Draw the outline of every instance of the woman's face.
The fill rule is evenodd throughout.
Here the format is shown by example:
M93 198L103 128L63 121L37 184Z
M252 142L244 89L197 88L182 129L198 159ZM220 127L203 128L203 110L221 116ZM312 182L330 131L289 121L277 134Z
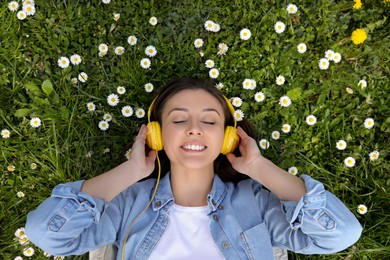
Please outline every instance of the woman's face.
M224 134L224 120L225 116L221 105L217 99L206 91L201 89L188 89L179 92L173 96L165 103L162 114L162 137L165 151L171 162L171 170L175 169L182 170L204 170L213 171L213 162L220 153Z

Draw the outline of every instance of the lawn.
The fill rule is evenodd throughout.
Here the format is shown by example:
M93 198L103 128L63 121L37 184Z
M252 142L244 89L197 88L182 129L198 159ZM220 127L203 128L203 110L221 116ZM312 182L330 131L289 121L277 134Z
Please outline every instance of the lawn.
M53 187L59 183L90 178L108 170L125 160L130 143L141 125L147 123L147 110L157 91L165 82L178 77L196 77L208 79L234 102L236 119L247 118L256 126L258 143L263 155L292 174L307 174L319 180L354 212L364 228L362 236L355 245L335 255L307 256L290 253L290 259L390 259L390 196L390 152L389 143L390 121L390 41L390 0L361 1L261 1L247 0L219 1L170 0L140 1L109 0L15 1L6 0L0 3L0 205L0 259L14 259L18 256L34 259L51 259L17 232L25 223L27 213L49 196ZM85 255L73 259L87 259Z

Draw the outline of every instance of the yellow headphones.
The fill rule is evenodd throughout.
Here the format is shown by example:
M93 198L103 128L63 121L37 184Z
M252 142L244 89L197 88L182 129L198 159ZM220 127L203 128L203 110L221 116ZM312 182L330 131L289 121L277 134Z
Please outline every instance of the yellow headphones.
M163 142L161 132L161 128L159 122L155 121L150 121L151 115L157 96L152 102L148 110L148 122L147 126L148 130L146 138L146 142L149 147L154 150L159 151L163 149ZM228 108L233 117L234 121L234 126L226 126L224 133L224 139L222 144L221 153L225 155L234 151L238 145L239 141L239 138L236 132L236 127L237 123L234 117L234 109L230 101L224 96L224 98L228 106Z

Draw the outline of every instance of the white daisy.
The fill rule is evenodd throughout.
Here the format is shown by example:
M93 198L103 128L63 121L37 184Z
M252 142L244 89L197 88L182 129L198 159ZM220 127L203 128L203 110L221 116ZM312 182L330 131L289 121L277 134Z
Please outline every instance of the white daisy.
M306 122L308 125L312 125L316 124L317 120L317 119L314 115L310 115L306 117Z
M103 56L107 55L107 52L99 52L98 55L99 57L103 57Z
M119 102L119 100L118 95L117 95L113 93L111 93L107 98L107 103L111 106L116 106Z
M126 117L130 117L133 113L133 108L130 106L124 106L121 111L123 116Z
M23 227L18 228L15 232L15 236L19 238L24 235L25 235L25 228Z
M106 148L103 150L103 154L109 153L110 152L110 148Z
M220 30L220 25L216 23L214 23L214 28L213 26L212 32L219 32Z
M103 0L102 1L104 4L108 4L112 1L110 0Z
M24 234L23 236L22 234L19 238L19 244L24 245L28 245L30 241L29 241L28 237Z
M107 121L108 122L112 120L112 115L108 113L105 113L103 116L103 120Z
M330 61L332 61L334 58L334 53L335 55L334 51L329 49L329 51L328 49L325 53L325 58L326 58Z
M307 49L307 45L304 43L300 43L299 45L298 43L297 49L299 53L305 53Z
M131 157L132 150L130 147L130 149L126 151L125 156L127 159L128 161Z
M113 13L113 19L116 21L118 21L120 17L120 14L118 13Z
M207 20L204 25L205 29L208 31L213 31L215 26L215 23L213 21L209 20Z
M217 85L215 86L218 90L222 90L224 88L224 84L222 83L217 83L219 84L215 84Z
M34 15L36 11L35 6L36 5L30 4L23 4L23 11L25 11L28 16L30 16Z
M273 131L271 134L272 139L277 140L280 138L280 132L278 131Z
M379 157L379 153L376 149L375 151L371 152L369 155L371 161L377 160Z
M244 114L242 110L236 110L234 113L234 117L236 121L242 121L244 117Z
M20 256L17 256L13 259L16 260L22 260L24 259Z
M145 53L148 57L154 57L157 53L157 51L155 47L151 45L147 47L146 46Z
M25 195L22 191L18 191L17 193L17 197L21 198L25 197Z
M34 170L37 168L37 164L35 163L31 163L30 166L31 169Z
M39 128L37 127L41 126L41 119L36 117L35 117L31 119L30 122L31 127L35 128Z
M286 9L289 14L295 14L298 10L297 6L294 4L289 4Z
M68 67L70 62L69 63L69 59L66 57L60 57L57 62L58 62L58 66L62 68L63 68L63 69Z
M79 72L78 79L79 81L83 83L84 83L88 80L88 76L87 73L83 72L81 72L80 74Z
M240 38L243 40L248 40L251 36L251 31L249 29L245 28L241 30L240 33Z
M156 25L158 21L156 17L152 16L154 17L152 17L149 19L149 23L154 26Z
M87 102L87 107L88 111L95 111L96 107L94 103L93 102L89 102L88 104Z
M17 18L20 20L22 20L26 19L27 15L25 11L19 11L17 14Z
M294 167L290 167L288 170L289 173L293 175L297 175L298 171L297 167L293 166Z
M287 96L282 96L279 101L279 104L283 107L289 107L291 104L292 103L290 98Z
M143 118L145 115L145 110L141 108L138 108L135 112L137 118Z
M1 134L2 138L6 139L10 137L11 133L8 129L3 129L2 131L1 129Z
M70 60L73 65L77 65L81 63L82 60L80 56L81 55L75 54L71 56L70 59Z
M146 92L152 92L154 88L153 84L151 83L146 83L144 87Z
M340 140L336 142L336 148L339 150L345 150L347 146L347 144L344 140Z
M28 257L29 257L33 255L35 251L34 252L34 248L30 247L29 248L25 248L23 251L23 254Z
M101 121L100 121L98 125L101 130L104 131L108 129L109 127L109 123L107 121L103 120Z
M285 24L283 22L279 21L275 23L274 28L276 32L280 34L281 32L282 34L285 30Z
M195 48L199 48L203 46L203 42L204 43L202 39L199 38L195 40L194 43Z
M261 102L265 100L265 96L263 92L257 92L254 97L257 102Z
M363 214L367 213L368 210L366 206L362 204L360 204L359 206L358 204L357 211L359 214Z
M269 144L268 140L264 139L262 139L259 141L259 145L261 149L268 149L270 144Z
M374 120L371 118L367 118L366 120L365 118L364 124L365 128L369 129L373 128L374 124Z
M71 79L71 83L74 85L76 85L78 83L78 79L74 77L74 78Z
M8 166L7 167L7 171L12 172L14 172L16 168L14 165L10 165Z
M355 165L356 161L353 157L349 157L345 158L344 162L347 167L353 167Z
M365 80L361 80L358 82L358 86L362 88L363 89L367 87L367 81Z
M126 93L126 91L125 87L121 86L118 86L117 89L118 94L122 95L122 94Z
M325 70L328 69L329 65L329 60L326 58L321 58L318 65L321 70Z
M285 82L285 77L281 75L279 75L276 79L276 84L279 85L283 85Z
M106 53L108 52L108 48L107 44L103 43L101 43L98 48L99 50L99 52Z
M347 87L346 90L347 93L349 94L353 94L353 90L351 88Z
M231 100L232 105L236 107L241 107L242 103L243 103L241 98L237 97L233 97Z
M281 130L283 131L281 132L288 133L289 133L291 129L291 126L288 124L283 124Z
M342 58L340 53L336 52L335 52L333 57L333 61L336 63L339 63L341 61L341 57Z
M210 77L215 79L216 78L219 76L219 70L215 68L213 68L209 71L209 75Z
M245 79L243 82L243 88L245 89L254 90L256 87L256 81L253 79Z
M224 43L220 43L218 46L218 50L217 55L225 55L228 50L228 46Z
M16 11L19 7L19 6L18 2L14 1L11 1L10 3L9 1L8 8L10 11Z
M151 64L151 61L147 58L143 58L140 62L141 67L145 69L146 69L150 68Z
M204 52L202 51L200 51L199 54L202 58L204 56Z
M125 48L121 46L117 46L115 49L115 53L118 55L122 55L124 53L125 49Z
M133 35L131 36L129 36L127 40L128 43L133 46L136 45L137 41L137 37Z
M205 64L206 68L210 68L210 69L214 67L215 64L214 61L209 59L210 60L206 60Z

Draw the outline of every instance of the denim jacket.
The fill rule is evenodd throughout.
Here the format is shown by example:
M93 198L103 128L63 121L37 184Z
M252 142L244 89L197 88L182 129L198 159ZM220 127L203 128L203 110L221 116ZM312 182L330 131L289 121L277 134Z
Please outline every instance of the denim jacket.
M339 199L324 189L322 184L306 175L300 176L305 182L307 193L299 202L281 201L257 182L251 179L241 181L237 184L222 182L216 174L208 199L211 234L217 246L226 259L273 259L272 246L278 247L304 254L328 254L343 250L357 241L363 229L355 217ZM47 199L35 210L28 214L26 226L26 234L33 243L51 254L61 256L82 254L107 244L115 244L118 248L117 259L121 259L122 246L125 246L125 259L147 259L156 246L169 222L168 212L174 201L168 173L161 181L151 206L137 220L132 227L127 243L123 243L132 220L142 211L149 201L155 185L155 179L151 179L131 185L109 203L81 192L83 181L60 184L53 189L52 196Z

